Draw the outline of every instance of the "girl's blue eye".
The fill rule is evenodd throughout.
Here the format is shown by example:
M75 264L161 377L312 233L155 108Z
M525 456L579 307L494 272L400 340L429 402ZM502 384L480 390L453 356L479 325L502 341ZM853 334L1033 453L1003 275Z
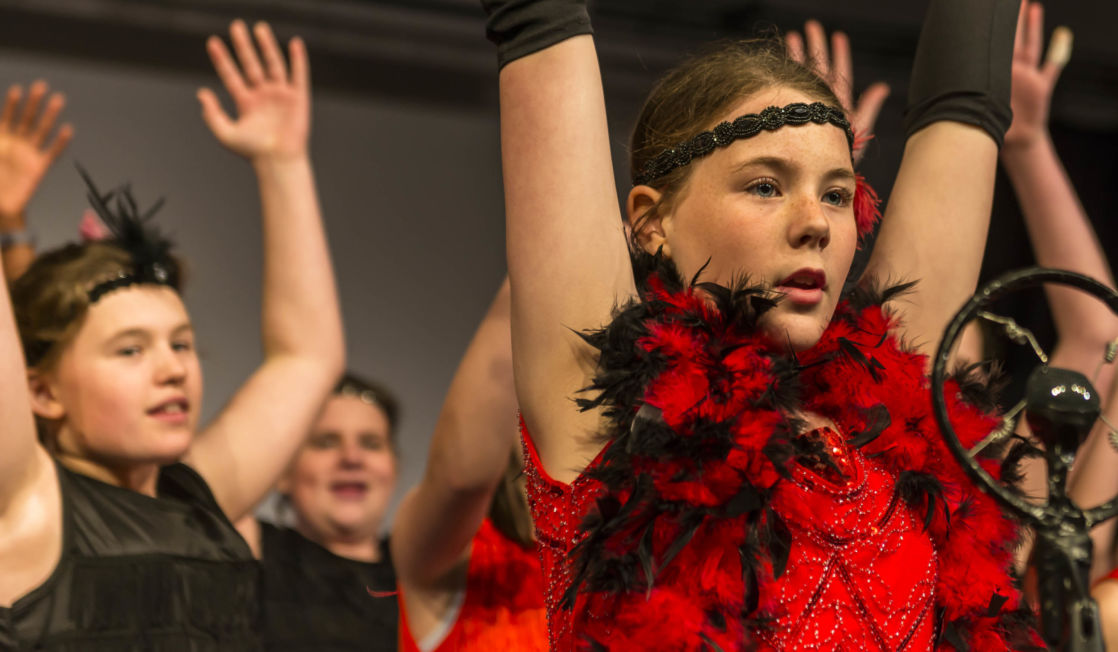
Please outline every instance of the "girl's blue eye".
M132 357L138 355L141 351L140 346L132 346L117 350L117 354L124 357Z
M182 352L186 352L192 350L192 344L189 342L177 342L172 344L172 349L176 351Z
M841 189L837 189L826 192L823 198L825 202L837 206L846 206L851 200L851 194L849 191Z
M777 188L775 184L766 181L762 181L751 186L749 189L752 193L762 198L771 198L777 196Z

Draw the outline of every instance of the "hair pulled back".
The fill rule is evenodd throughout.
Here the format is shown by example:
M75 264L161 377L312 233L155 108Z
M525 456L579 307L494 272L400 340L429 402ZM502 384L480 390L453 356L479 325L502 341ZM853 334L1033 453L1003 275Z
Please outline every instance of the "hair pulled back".
M719 42L690 57L669 71L654 85L638 117L630 143L630 179L634 180L649 162L664 151L713 127L729 117L725 114L746 98L766 89L780 87L796 90L815 100L840 108L841 104L826 82L807 66L796 61L787 54L783 40L771 38ZM687 165L676 169L652 183L662 194L660 205L652 208L642 221L652 218L661 205L667 206L684 186L693 166Z
M98 284L131 272L133 263L130 254L108 241L73 243L43 253L36 258L23 275L13 282L10 293L16 322L28 367L48 369L56 362L61 352L79 331L90 306L89 290ZM179 265L175 260L176 276Z

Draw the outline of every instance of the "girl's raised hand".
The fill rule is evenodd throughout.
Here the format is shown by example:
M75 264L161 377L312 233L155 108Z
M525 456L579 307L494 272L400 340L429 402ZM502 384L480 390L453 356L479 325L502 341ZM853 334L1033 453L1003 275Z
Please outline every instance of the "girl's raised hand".
M237 115L235 119L225 112L212 89L202 88L198 92L205 122L220 142L229 149L253 161L269 158L293 158L305 156L307 152L310 120L309 65L304 42L298 37L291 39L288 48L290 71L285 63L283 54L268 24L259 21L254 27L255 44L244 21L236 20L230 26L230 36L236 55L236 61L220 38L213 36L207 40L207 49L216 71L233 100Z
M1005 137L1005 148L1009 150L1029 145L1046 132L1052 94L1059 77L1071 54L1073 37L1071 30L1065 27L1058 27L1053 31L1046 58L1041 62L1043 48L1044 10L1040 2L1023 2L1021 9L1016 36L1012 69L1011 105L1014 118Z
M50 134L65 104L65 97L57 91L49 96L47 83L40 80L31 84L21 108L23 89L19 84L9 87L0 116L0 222L9 219L22 219L22 214L46 172L69 143L73 135L73 127L64 123L51 140Z
M829 49L825 29L818 21L810 20L805 23L803 37L796 31L789 31L784 38L788 54L794 59L809 66L827 82L850 117L855 134L858 139L854 153L855 162L859 161L864 153L864 145L872 137L874 124L883 105L890 93L890 88L885 82L877 82L869 86L859 97L856 104L853 99L853 71L850 41L845 33L837 31L832 34Z

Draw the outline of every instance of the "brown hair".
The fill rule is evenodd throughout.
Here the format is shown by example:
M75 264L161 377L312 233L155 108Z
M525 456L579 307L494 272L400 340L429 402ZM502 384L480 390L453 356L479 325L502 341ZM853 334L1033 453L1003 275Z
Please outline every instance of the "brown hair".
M378 408L384 413L389 426L389 443L394 453L397 449L397 428L400 416L400 407L398 399L385 385L362 377L352 372L347 370L334 389L333 394L339 396L354 396Z
M47 371L56 364L62 351L80 330L90 305L89 290L97 284L131 272L132 257L121 248L107 242L73 243L42 253L10 287L10 296L27 367ZM45 443L52 428L50 424L36 417L38 433ZM173 261L176 276L181 265Z
M715 126L736 103L766 88L784 87L799 91L818 101L837 107L842 106L826 82L809 68L788 56L782 40L771 37L757 40L720 42L687 59L664 75L653 87L639 115L631 138L630 155L630 178L635 179L648 163L659 154ZM652 183L664 195L658 205L651 208L633 228L634 235L646 221L654 217L662 205L665 209L684 187L693 166L687 165L674 170Z
M47 369L56 363L61 350L78 333L90 304L89 289L99 282L113 278L131 269L131 258L125 251L108 243L95 242L79 244L69 244L39 255L22 276L14 281L11 288L11 299L27 366Z
M507 538L524 546L532 545L534 541L534 526L526 495L520 481L523 474L523 462L519 447L511 451L508 465L502 477L491 502L488 516L494 527Z

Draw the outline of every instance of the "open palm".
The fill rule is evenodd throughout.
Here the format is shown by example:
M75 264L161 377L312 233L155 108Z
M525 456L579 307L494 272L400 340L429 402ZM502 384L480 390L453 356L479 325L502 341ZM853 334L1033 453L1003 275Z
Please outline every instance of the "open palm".
M786 50L790 57L814 70L830 87L848 115L857 140L853 154L855 162L860 161L865 151L865 144L873 135L874 126L881 109L890 92L889 86L883 82L872 83L855 101L853 95L853 67L850 41L844 32L833 32L829 48L826 32L818 21L810 20L805 23L803 36L795 31L789 31L785 36Z
M215 69L233 100L237 115L235 119L225 112L213 91L205 87L198 92L205 122L221 143L233 151L249 159L301 156L306 152L310 123L309 66L304 45L299 38L292 39L289 48L291 67L289 75L282 53L270 28L265 23L257 23L254 28L259 55L245 24L239 20L232 23L230 30L231 41L237 54L237 62L219 38L211 37L206 45Z
M9 88L0 118L0 219L13 218L22 214L46 172L71 140L73 132L71 125L63 125L51 143L47 143L51 131L65 103L62 94L56 93L51 96L40 114L40 108L47 93L47 84L39 80L30 87L27 100L20 111L20 102L24 93L18 84Z
M1041 57L1043 46L1043 7L1037 2L1027 2L1022 5L1017 31L1012 68L1011 106L1013 113L1013 120L1005 138L1006 146L1028 145L1046 131L1053 89L1070 54L1071 34L1067 28L1058 28L1054 31L1046 60L1042 64Z

